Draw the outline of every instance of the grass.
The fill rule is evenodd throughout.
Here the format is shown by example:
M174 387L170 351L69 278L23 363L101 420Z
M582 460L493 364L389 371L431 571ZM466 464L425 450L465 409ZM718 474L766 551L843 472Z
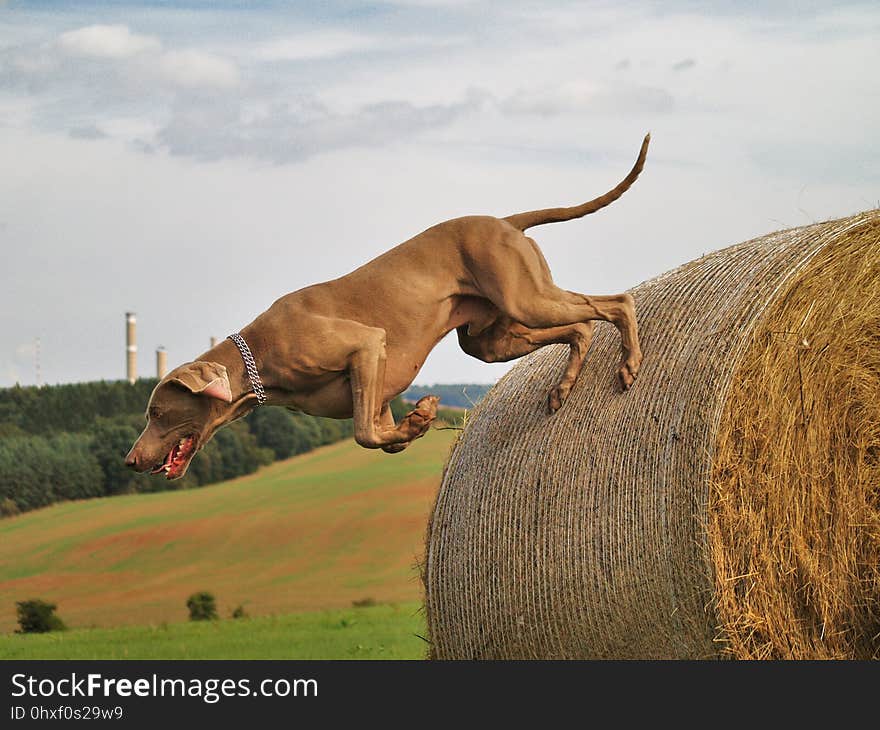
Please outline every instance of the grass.
M237 628L227 620L213 627L172 627L187 618L186 598L197 590L214 592L222 617L241 604L253 617L351 608L354 601L370 598L381 604L411 604L422 598L416 565L422 554L425 525L455 431L433 431L399 455L362 449L350 440L269 466L252 475L202 489L127 496L67 503L0 521L0 633L15 629L15 602L36 597L58 604L58 613L70 628L105 628L122 625L157 626L168 623L168 629L136 629L154 634L201 631L207 636L250 630L262 621L308 621L304 618L254 619ZM56 641L62 646L74 646L80 631L38 639L49 646ZM3 646L15 646L16 637L3 640ZM390 609L377 607L377 616Z
M0 636L0 659L70 659L81 660L116 659L424 659L427 644L415 634L425 635L424 620L418 603L408 603L243 619L77 630L56 633L24 635L9 634Z

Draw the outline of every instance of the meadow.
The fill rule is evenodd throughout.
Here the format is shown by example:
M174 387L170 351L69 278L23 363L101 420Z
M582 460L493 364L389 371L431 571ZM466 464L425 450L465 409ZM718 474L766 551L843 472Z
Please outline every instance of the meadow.
M254 474L205 488L69 502L0 521L0 658L51 657L283 658L376 656L417 658L424 655L423 620L417 608L422 595L418 565L422 554L425 525L455 431L433 431L403 453L393 456L360 448L350 440L264 467ZM15 636L15 601L38 597L58 604L58 613L72 630L61 635ZM221 621L204 624L187 623L186 597L201 589L216 595ZM241 605L251 618L231 621L230 612ZM380 604L366 608L353 608L354 601Z
M118 659L423 659L426 653L425 626L421 603L409 603L269 616L234 620L208 621L95 629L85 629L39 634L0 636L0 659L64 659L87 660Z

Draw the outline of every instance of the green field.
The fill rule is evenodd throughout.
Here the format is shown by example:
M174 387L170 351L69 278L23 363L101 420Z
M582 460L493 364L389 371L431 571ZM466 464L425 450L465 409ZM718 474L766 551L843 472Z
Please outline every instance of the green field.
M109 659L423 659L426 652L424 621L419 603L410 603L245 619L123 627L104 629L84 629L35 635L0 635L0 659L71 659L86 660Z
M423 656L423 621L415 609L422 597L418 571L426 522L455 431L433 431L398 456L362 449L349 440L263 468L256 474L206 488L66 503L0 521L0 657L27 656L83 657L145 656L151 645L168 657L226 656L225 651L240 652L246 637L253 635L258 647L249 657L308 656L346 657L359 650L366 656ZM58 604L58 613L72 630L62 635L15 636L15 602L36 597ZM199 589L215 593L222 621L207 625L188 625L186 598ZM231 610L242 604L252 619L229 621ZM352 609L353 602L368 599L380 605L370 609Z

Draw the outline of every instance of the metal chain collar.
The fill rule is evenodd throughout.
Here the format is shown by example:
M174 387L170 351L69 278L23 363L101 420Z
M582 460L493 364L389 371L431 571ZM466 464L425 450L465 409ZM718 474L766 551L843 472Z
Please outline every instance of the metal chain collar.
M258 372L255 361L249 347L243 337L238 333L233 333L226 338L230 340L235 344L239 351L244 362L247 373L253 390L257 397L258 405L264 404L267 400L261 379Z

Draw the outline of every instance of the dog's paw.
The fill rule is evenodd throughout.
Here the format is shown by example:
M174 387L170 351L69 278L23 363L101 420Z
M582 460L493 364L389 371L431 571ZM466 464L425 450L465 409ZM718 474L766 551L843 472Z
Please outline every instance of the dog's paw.
M408 440L413 440L422 436L426 433L436 416L437 405L439 401L438 396L425 396L418 401L414 410L409 412L402 420L399 429L408 435Z
M417 401L415 411L424 410L429 411L436 416L436 409L439 402L439 397L434 395L429 395L423 397Z
M552 415L559 410L567 398L570 388L566 388L559 386L550 391L547 402L548 413Z
M618 370L618 378L622 388L626 392L634 383L640 368L642 358L640 354L637 356L630 356L621 364Z
M392 444L381 447L384 452L391 454L399 453L405 449L409 446L411 442L404 442L402 443Z

